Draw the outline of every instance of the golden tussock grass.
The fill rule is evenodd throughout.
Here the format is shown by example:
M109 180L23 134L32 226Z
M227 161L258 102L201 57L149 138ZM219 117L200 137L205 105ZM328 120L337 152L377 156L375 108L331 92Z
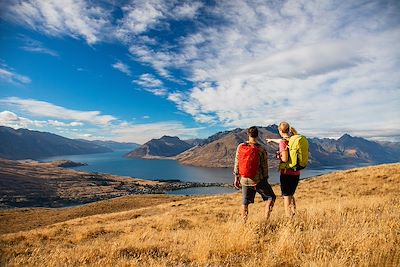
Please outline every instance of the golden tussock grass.
M206 197L197 197L171 201L164 197L164 203L119 212L82 217L26 231L0 235L1 265L10 266L400 266L400 202L398 198L400 189L400 164L392 164L340 172L302 181L296 194L298 211L293 221L285 218L281 199L278 198L271 217L267 222L263 217L263 202L258 198L256 204L250 206L249 222L243 224L239 214L241 199L241 194ZM279 194L279 188L275 185L274 191Z

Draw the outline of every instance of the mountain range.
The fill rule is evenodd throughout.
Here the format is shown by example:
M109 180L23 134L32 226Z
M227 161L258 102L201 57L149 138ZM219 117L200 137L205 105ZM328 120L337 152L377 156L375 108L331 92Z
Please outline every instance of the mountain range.
M230 131L219 132L205 139L186 140L181 140L177 137L173 138L174 142L169 142L173 137L163 137L159 139L153 139L142 146L131 152L126 156L130 157L149 158L168 155L172 156L182 164L205 167L232 167L234 163L234 158L237 145L247 140L246 130L238 128ZM340 139L316 138L309 138L309 165L313 167L364 164L372 164L396 162L400 162L400 143L370 141L359 137L353 137L345 133ZM275 153L278 149L277 145L266 143L265 138L279 138L277 125L271 125L267 127L258 127L259 131L259 143L266 148L270 159L269 163L271 168L277 167L278 162L275 158ZM182 152L185 146L184 143L188 144L188 149ZM163 145L168 139L168 144ZM158 149L151 149L156 146ZM173 146L177 143L177 147Z
M67 138L57 135L51 133L27 130L28 129L15 129L8 127L0 126L0 158L11 159L38 159L48 157L63 155L69 155L86 154L110 152L118 148L133 149L139 145L132 143L120 143L109 141L99 141L77 140Z
M69 139L55 134L21 129L16 130L8 127L0 126L0 158L11 159L39 159L53 156L98 153L109 152L120 149L131 149L125 156L132 158L144 158L148 159L169 157L177 160L182 164L206 167L232 167L237 145L247 140L246 130L238 128L234 130L219 132L204 139L198 139L182 140L177 137L165 136L158 139L153 139L142 145L131 143L121 143L110 141L94 141ZM327 166L369 164L400 162L400 143L390 142L376 142L345 134L338 139L318 138L309 138L309 165L314 167ZM277 167L278 162L274 157L278 148L276 144L265 143L265 138L279 138L276 124L265 127L259 127L259 143L266 148L270 159L269 163L271 168Z

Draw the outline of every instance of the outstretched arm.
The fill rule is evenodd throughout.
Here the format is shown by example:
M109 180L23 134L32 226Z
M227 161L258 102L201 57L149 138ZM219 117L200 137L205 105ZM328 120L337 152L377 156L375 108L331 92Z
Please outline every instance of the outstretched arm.
M279 144L282 139L267 139L269 138L265 139L267 142L268 143L275 143Z

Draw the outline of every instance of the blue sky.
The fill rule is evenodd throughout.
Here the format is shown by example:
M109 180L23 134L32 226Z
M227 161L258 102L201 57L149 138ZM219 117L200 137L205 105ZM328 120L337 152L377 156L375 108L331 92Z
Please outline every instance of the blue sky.
M255 125L267 125L285 120L307 136L330 137L336 138L345 133L380 140L400 140L400 48L400 1L188 1L134 0L130 1L38 0L23 1L5 0L0 15L0 125L51 132L72 138L100 139L141 143L166 135L176 135L182 138L206 137L218 131Z

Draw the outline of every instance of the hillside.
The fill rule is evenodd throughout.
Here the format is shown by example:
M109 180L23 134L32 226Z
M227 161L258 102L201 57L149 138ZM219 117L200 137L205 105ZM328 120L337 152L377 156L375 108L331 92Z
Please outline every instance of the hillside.
M205 140L202 145L197 146L180 154L176 158L180 163L189 165L205 167L232 167L234 163L234 159L237 147L241 143L247 141L247 135L246 130L240 129L239 128L231 131L222 132L212 136ZM277 134L272 131L277 130L272 127L259 127L259 137L258 139L259 143L265 147L268 153L270 159L273 159L277 148L273 145L265 143L265 138L278 138ZM271 168L276 168L278 164L276 160L270 160L269 163Z
M301 181L296 196L298 211L292 222L285 218L281 200L279 197L269 222L262 219L263 204L258 196L255 204L250 207L249 222L244 226L238 213L242 197L239 193L210 197L170 198L163 196L158 204L155 199L148 199L152 206L134 204L146 202L146 198L141 202L137 197L118 199L91 204L92 212L82 210L78 207L65 210L49 210L37 209L4 211L0 213L1 229L12 224L14 230L0 236L0 265L37 266L81 265L100 266L400 266L400 213L396 212L400 207L398 196L400 192L400 163L343 171ZM53 211L59 213L42 219L43 227L39 217L33 214L49 214ZM33 216L39 228L28 227ZM71 216L71 220L63 216L63 212ZM15 232L19 229L32 229L27 231ZM274 190L277 194L279 189L275 185Z
M175 156L184 151L192 147L192 145L185 142L185 141L180 140L178 137L164 136L158 139L153 139L140 146L126 155L126 157L131 158L142 158L163 157L170 157Z
M98 153L111 152L112 150L106 147L90 142L70 139L57 135L51 133L27 130L28 129L20 129L16 130L9 127L0 126L0 158L13 159L36 159L60 155L68 155L85 154Z

